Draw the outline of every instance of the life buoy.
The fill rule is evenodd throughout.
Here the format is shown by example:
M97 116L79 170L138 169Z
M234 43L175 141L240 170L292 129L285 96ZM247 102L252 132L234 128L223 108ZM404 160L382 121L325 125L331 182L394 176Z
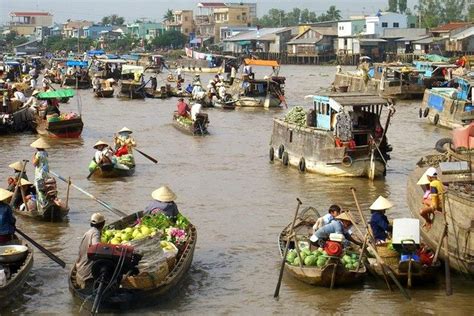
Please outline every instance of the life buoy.
M282 159L283 153L284 153L284 149L285 149L283 145L280 145L278 149L278 158L281 159Z
M274 160L274 151L273 147L270 147L269 154L269 158L270 162L273 162Z
M435 125L437 125L439 121L439 114L438 113L436 114L435 115L433 119L434 126Z
M419 110L419 118L422 118L423 114L423 111L421 107Z
M427 117L429 113L429 107L426 107L423 112L423 117Z
M282 162L284 166L288 166L289 162L289 157L287 152L285 151L282 156Z
M298 165L300 172L304 172L306 171L305 160L303 156L300 160Z
M352 164L352 158L349 156L347 155L343 157L342 161L342 165L346 167L350 167Z
M447 150L445 146L447 143L451 149L453 149L452 146L453 142L451 138L442 138L437 141L435 145L435 149L440 153L446 153L447 151Z

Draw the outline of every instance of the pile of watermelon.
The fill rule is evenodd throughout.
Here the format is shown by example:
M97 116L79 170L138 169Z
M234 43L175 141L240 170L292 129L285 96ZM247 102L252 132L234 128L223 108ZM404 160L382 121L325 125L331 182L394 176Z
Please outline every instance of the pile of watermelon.
M289 250L287 255L286 260L290 265L296 266L300 266L300 258L301 256L302 264L306 266L310 266L322 268L326 265L329 258L326 252L321 248L314 251L311 251L306 247L301 249L300 255L299 257L297 253L297 249L293 249Z
M356 253L352 253L352 254L347 253L343 255L340 260L341 262L347 270L354 270L358 268L358 265L359 257Z

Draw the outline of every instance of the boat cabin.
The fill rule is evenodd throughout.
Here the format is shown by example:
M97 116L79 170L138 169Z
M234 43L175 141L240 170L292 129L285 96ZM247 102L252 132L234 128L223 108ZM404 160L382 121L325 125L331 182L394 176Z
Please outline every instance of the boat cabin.
M119 79L126 80L131 80L140 81L136 79L140 78L143 75L144 71L144 67L142 66L131 65L127 64L123 64L122 67L121 74L121 78Z
M105 79L112 78L116 80L118 80L121 78L122 66L128 62L122 59L104 59L100 58L102 59L96 59L96 74L98 74L100 78Z

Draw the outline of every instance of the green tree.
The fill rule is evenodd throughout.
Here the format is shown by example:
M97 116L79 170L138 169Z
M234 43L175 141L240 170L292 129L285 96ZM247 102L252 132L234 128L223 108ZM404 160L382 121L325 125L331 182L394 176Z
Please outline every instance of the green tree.
M310 11L307 9L303 9L301 12L300 19L302 23L313 23L317 21L317 16L315 12Z
M298 25L300 22L301 14L301 10L298 8L293 8L293 10L286 15L286 23L288 26L293 25Z
M443 22L446 23L463 20L464 16L463 12L465 7L465 0L445 0L444 3L443 18Z
M173 20L174 14L173 16L173 11L170 9L168 9L164 15L163 18L164 21L170 22Z
M407 13L408 8L407 5L407 0L398 0L398 4L399 12L402 13Z
M468 17L467 17L469 22L474 22L474 4L472 4L469 6L468 13Z
M173 49L185 47L183 46L188 42L188 37L180 32L175 30L168 30L170 31L166 31L161 35L159 36L154 38L151 42L151 46L157 48L173 48Z
M388 7L387 11L392 12L398 12L398 0L388 0Z
M125 21L125 19L124 18L119 16L116 14L111 14L113 15L103 17L101 20L101 24L104 25L123 25Z
M101 19L101 24L104 25L109 25L111 24L110 17L108 16L106 16Z
M327 11L325 15L328 20L331 21L337 21L341 19L342 18L340 10L336 9L336 6L332 5L331 5Z
M415 8L418 12L420 17L421 23L419 27L426 28L432 28L438 26L443 20L443 10L442 5L440 0L419 0L418 5L415 6Z

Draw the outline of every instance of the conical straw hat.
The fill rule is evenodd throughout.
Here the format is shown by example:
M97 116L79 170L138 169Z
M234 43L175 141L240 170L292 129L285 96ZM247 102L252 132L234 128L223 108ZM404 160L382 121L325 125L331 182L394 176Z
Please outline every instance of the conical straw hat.
M127 127L123 127L120 131L117 132L120 133L131 133L129 134L133 133L132 130L128 129Z
M167 186L163 186L158 189L152 192L152 198L158 201L165 202L170 202L176 200L177 197L175 193Z
M9 191L2 188L0 188L0 201L4 201L13 196L13 193Z
M9 165L9 167L17 171L21 171L23 168L23 162L18 161L16 162L15 162Z
M27 180L26 180L22 178L20 180L20 186L24 186L31 185L33 184Z
M417 185L428 185L430 182L427 176L427 172L425 170L425 172L420 178L417 183Z
M336 217L336 219L348 221L352 222L352 221L346 212L344 212L342 213Z
M98 146L103 145L109 146L108 144L101 140L100 140L92 147L96 149L97 149Z
M30 145L31 147L36 148L45 149L50 148L50 146L43 138L39 138L31 144Z
M393 207L393 204L385 198L383 196L379 196L375 202L370 206L370 210L385 210L390 208Z

